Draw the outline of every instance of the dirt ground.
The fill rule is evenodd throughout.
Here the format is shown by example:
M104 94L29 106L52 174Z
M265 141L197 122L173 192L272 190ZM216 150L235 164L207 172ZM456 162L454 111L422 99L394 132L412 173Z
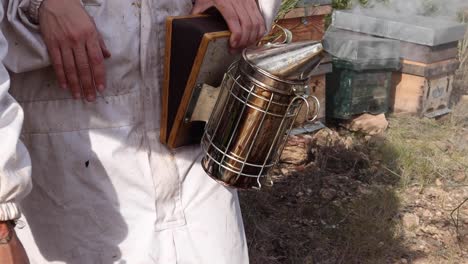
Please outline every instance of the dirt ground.
M452 114L439 120L421 119L407 116L389 117L390 127L384 135L372 137L353 134L340 128L324 129L313 135L302 135L291 138L286 149L279 167L270 173L267 185L260 191L241 191L240 196L252 264L296 263L300 264L329 263L468 263L468 168L468 102L459 104L460 96Z

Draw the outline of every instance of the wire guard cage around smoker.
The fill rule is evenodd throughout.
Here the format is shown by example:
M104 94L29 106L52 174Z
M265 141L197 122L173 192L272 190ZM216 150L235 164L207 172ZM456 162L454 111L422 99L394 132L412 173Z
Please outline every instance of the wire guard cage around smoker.
M312 108L307 99L310 95L306 94L308 77L304 71L309 72L320 63L321 45L314 42L315 48L313 55L303 56L302 60L289 67L288 72L283 71L283 63L293 64L298 57L291 61L274 59L275 53L269 54L267 49L260 50L260 54L266 55L268 67L262 66L265 57L258 61L246 55L245 50L241 60L232 64L225 75L221 87L221 91L202 138L201 144L205 154L202 160L202 165L207 174L223 185L244 189L261 188L262 182L269 170L277 164L291 129L302 105L306 104L308 110ZM293 71L301 71L300 75L287 79L278 77L280 67L283 75L290 76ZM316 118L320 106L317 98L312 97L314 104L313 108L315 115L310 121ZM287 59L287 54L282 50L278 50L283 57ZM283 48L293 44L282 45ZM304 66L299 69L290 67L295 67Z

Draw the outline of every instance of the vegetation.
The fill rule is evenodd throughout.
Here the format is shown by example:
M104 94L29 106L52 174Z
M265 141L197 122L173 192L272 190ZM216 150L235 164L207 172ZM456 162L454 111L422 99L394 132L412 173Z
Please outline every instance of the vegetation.
M296 6L299 1L300 0L283 0L279 11L277 17L278 18L282 18L291 10Z
M412 185L417 185L423 188L428 185L432 185L436 179L442 180L450 182L450 178L459 173L467 174L468 170L468 143L464 132L468 126L468 106L466 103L456 106L453 113L444 120L424 119L420 119L416 117L402 116L398 116L398 118L390 118L391 127L387 133L385 143L377 148L382 158L383 167L387 172L396 176L400 179L401 187L405 188Z

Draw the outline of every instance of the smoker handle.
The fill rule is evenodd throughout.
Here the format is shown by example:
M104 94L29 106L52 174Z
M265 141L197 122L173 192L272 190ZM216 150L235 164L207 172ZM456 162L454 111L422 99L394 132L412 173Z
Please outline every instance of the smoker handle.
M314 122L318 116L320 109L320 102L317 97L308 95L310 96L301 96L301 98L305 104L306 106L306 118L308 118L311 111L311 106L308 100L306 99L311 98L312 98L314 102L315 106L314 108L315 112L313 117L309 119L306 119L306 122Z
M282 32L282 34L280 35L271 40L264 44L264 46L269 47L279 47L285 44L293 43L292 42L293 35L292 32L290 30L275 23L274 24L272 28L278 27ZM281 37L281 35L285 36L284 37L284 40L281 42L273 42L277 40ZM261 43L262 41L258 42Z
M274 24L282 30L285 37L284 41L281 43L277 43L280 44L287 44L292 43L293 34L292 33L290 30L277 24Z

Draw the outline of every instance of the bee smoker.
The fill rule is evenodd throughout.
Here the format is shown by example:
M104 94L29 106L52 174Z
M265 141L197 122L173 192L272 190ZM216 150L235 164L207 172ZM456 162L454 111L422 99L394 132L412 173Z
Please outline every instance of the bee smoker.
M260 188L264 177L272 167L277 164L295 119L302 105L307 104L307 109L313 109L316 114L320 108L318 99L313 97L315 106L309 105L307 98L309 89L308 85L311 73L320 63L323 49L321 43L312 41L285 44L268 44L262 47L244 49L241 58L230 66L224 77L216 104L204 132L201 143L204 153L202 165L207 174L218 182L227 186L244 189Z

